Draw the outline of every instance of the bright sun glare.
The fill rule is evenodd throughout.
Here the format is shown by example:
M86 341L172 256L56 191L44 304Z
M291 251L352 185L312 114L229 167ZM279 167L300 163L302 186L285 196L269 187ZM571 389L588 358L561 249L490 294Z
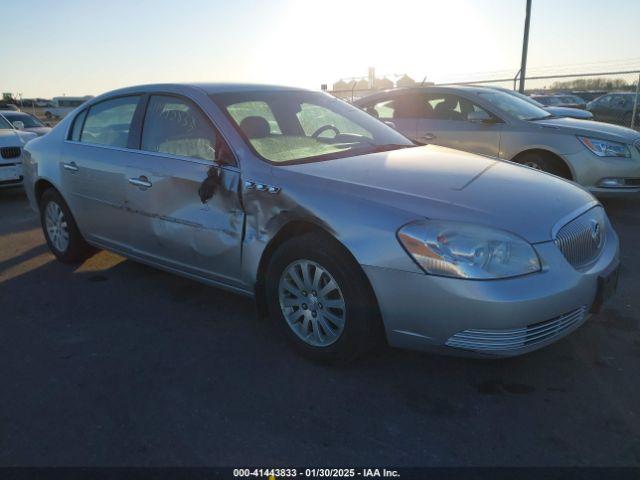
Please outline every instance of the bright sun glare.
M319 9L315 3L291 1L267 36L255 49L254 58L262 76L268 74L274 75L272 81L318 88L319 79L330 83L342 77L366 75L367 67L374 66L378 75L408 73L420 81L425 74L430 81L448 75L486 69L484 56L472 54L481 44L484 51L500 51L495 45L487 45L492 36L484 36L481 40L471 41L480 13L466 0L451 0L447 2L435 2L416 0L404 1L400 5L359 0L351 1L326 0ZM309 78L316 78L314 85L309 85Z

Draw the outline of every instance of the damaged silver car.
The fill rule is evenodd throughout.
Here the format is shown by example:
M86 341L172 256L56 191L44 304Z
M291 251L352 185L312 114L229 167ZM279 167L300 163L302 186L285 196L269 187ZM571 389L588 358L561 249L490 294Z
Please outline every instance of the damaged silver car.
M25 183L32 207L39 211L47 244L58 259L69 262L83 260L95 246L202 282L254 297L298 349L315 358L330 360L357 356L384 339L393 346L475 356L512 356L542 347L577 329L615 291L619 259L618 239L601 205L587 191L560 178L533 169L438 146L417 147L404 136L364 112L326 94L299 89L229 84L168 85L130 87L94 98L69 115L46 136L31 141L24 150Z

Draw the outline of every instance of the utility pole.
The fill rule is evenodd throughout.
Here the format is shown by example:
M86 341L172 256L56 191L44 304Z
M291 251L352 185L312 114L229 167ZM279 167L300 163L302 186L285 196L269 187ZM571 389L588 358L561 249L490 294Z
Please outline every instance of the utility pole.
M528 49L529 31L530 22L531 6L532 0L526 0L526 12L522 53L520 75L519 92L524 94L526 72L527 56Z

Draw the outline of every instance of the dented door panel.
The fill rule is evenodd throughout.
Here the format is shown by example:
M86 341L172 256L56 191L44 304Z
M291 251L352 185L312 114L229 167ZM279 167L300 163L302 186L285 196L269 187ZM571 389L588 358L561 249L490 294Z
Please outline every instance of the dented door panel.
M134 252L147 260L218 282L242 287L240 276L241 246L244 217L238 190L240 175L238 169L216 166L204 161L189 160L169 156L140 152L134 164L130 166L135 178L143 178L152 185L147 187L128 184L126 206L135 216L130 235ZM213 195L203 204L200 198L199 188L208 175L210 167L218 170L218 184Z

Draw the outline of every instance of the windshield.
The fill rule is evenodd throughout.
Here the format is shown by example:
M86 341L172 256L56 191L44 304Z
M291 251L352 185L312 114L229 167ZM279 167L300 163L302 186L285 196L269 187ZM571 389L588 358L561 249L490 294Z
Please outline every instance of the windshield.
M503 112L508 114L521 120L537 120L551 117L551 114L539 107L525 100L519 98L508 93L496 91L494 92L483 92L479 94L485 100L489 102Z
M12 125L0 114L0 129L13 129Z
M25 128L43 127L44 125L38 120L34 117L25 113L21 113L15 112L17 113L4 113L3 115L9 122L13 123L17 121L23 122Z
M265 160L276 163L324 160L415 146L410 140L365 112L334 97L323 93L300 91L259 91L210 95L212 99L226 112L249 145Z
M517 91L507 90L509 91L504 91L504 92L521 99L529 103L537 106L541 108L545 108L543 107L545 106L536 100L528 96Z

